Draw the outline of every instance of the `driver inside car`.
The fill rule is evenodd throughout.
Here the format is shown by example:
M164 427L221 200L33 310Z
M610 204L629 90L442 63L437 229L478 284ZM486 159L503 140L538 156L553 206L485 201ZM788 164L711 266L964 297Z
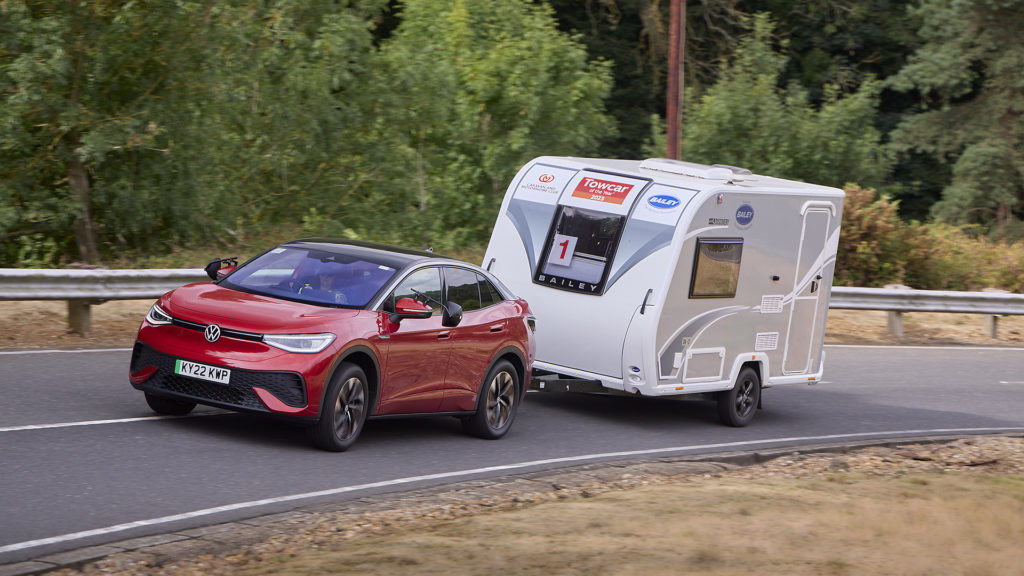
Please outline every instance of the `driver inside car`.
M326 265L322 265L316 270L314 275L299 289L299 294L312 296L318 299L339 304L348 304L348 299L344 293L339 289L335 287L337 271L330 270Z

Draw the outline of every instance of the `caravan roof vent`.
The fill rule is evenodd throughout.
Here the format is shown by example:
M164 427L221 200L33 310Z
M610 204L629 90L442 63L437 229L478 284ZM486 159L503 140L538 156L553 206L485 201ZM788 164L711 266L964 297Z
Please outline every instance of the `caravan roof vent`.
M734 174L739 175L751 175L752 173L749 169L723 164L713 164L712 167L715 168L725 168L731 170Z
M644 169L664 172L704 179L736 181L743 180L743 176L752 174L749 170L718 164L712 166L661 158L663 159L648 159L641 162L640 168Z

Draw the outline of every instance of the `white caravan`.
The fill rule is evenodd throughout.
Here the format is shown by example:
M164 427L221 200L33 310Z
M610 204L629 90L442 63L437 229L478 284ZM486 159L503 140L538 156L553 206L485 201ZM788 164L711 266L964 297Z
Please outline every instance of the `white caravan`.
M535 374L549 374L534 381L534 389L579 390L659 396L714 394L722 421L733 426L747 425L760 405L760 388L793 383L815 383L822 377L824 332L839 236L844 193L838 189L752 174L740 168L656 159L642 161L541 156L522 168L508 188L482 264L528 302L537 318Z

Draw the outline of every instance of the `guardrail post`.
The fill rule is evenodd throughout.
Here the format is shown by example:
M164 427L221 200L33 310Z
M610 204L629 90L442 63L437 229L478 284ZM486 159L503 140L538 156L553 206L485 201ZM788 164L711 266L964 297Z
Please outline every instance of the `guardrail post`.
M904 338L904 325L902 311L898 310L890 310L887 315L887 322L889 333L899 338ZM887 284L884 289L895 290L908 290L911 289L907 286L899 284Z
M887 323L889 332L895 336L901 338L904 336L904 325L902 312L898 311L889 311L887 315L888 319Z
M999 316L995 315L991 315L986 317L986 329L990 337L994 339L998 339L998 324Z
M87 337L91 335L91 313L90 308L91 300L72 299L74 300L67 300L68 318L69 330Z
M998 329L999 315L991 315L986 318L986 329L989 335L993 339L998 339ZM981 292L988 293L996 293L1009 294L1009 292L1005 290L993 288L983 288Z

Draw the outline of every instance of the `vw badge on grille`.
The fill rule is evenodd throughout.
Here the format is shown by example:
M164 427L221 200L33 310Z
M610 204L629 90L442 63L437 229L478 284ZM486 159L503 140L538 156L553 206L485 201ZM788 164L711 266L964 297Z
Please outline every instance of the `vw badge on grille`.
M221 330L219 326L215 324L211 324L206 327L204 334L207 341L211 343L216 342L220 338L221 334Z

